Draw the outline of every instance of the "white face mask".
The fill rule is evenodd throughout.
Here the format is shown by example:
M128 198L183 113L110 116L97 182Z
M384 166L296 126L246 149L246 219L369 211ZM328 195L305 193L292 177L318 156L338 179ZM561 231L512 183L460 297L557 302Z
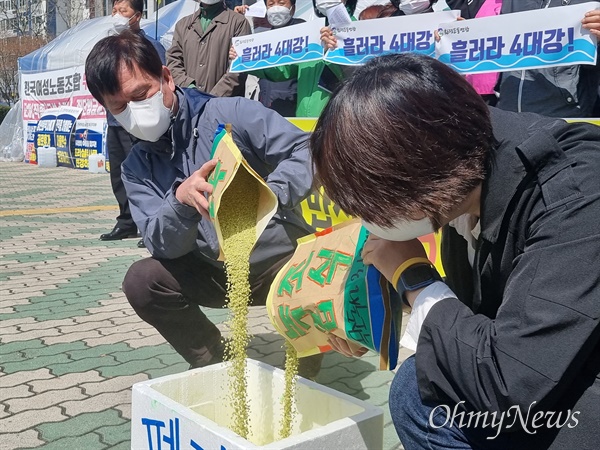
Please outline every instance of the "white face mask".
M223 1L224 0L202 0L201 3L208 6L213 5L214 5Z
M145 141L154 142L158 141L163 134L169 129L171 121L171 111L163 104L162 83L161 79L161 89L150 98L140 101L134 101L128 102L127 107L120 113L114 115L115 119L122 125L124 129L137 138Z
M420 13L428 9L431 5L431 0L400 0L399 5L399 9L407 15Z
M278 5L270 7L267 11L267 19L270 24L274 27L280 27L286 24L290 21L292 17L291 10L284 6Z
M127 18L119 14L115 14L112 19L113 21L113 26L117 34L129 28L129 26L130 18Z
M383 239L394 241L408 241L434 232L435 230L431 222L428 218L415 221L404 221L397 223L392 228L383 228L373 224L363 221L363 226L372 234Z
M327 10L336 6L342 3L342 1L340 0L316 0L315 5L318 11L325 16L326 16L326 12Z

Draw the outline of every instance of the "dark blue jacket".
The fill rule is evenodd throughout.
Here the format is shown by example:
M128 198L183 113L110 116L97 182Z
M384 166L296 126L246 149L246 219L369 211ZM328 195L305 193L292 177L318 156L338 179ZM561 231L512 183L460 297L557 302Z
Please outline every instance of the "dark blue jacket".
M220 124L231 123L233 138L247 162L267 183L277 196L280 208L258 241L250 260L254 270L265 270L292 252L296 245L296 239L315 231L302 220L299 204L310 193L312 184L312 170L308 144L309 134L302 131L273 111L266 108L258 102L239 97L231 98L214 98L195 89L176 89L180 109L170 129L157 143L141 141L135 144L130 154L123 164L122 175L134 220L150 253L157 258L173 259L191 252L217 266L218 248L217 236L212 223L202 218L196 209L181 203L175 198L175 190L179 184L211 159L211 151L216 129Z

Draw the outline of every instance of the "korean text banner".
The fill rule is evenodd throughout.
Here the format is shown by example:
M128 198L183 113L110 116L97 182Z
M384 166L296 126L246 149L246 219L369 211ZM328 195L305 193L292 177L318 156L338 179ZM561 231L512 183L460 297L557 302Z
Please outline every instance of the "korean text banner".
M385 278L372 266L363 264L361 253L368 236L367 230L362 227L360 220L355 219L298 240L298 247L289 262L280 270L272 284L266 304L268 314L276 330L290 342L301 358L330 350L329 335L333 334L348 341L350 348L355 350L363 346L380 353L380 369L393 369L397 363L399 335L401 324L400 299Z
M442 62L452 67L460 73L479 73L531 69L567 65L587 64L595 66L597 54L597 39L581 26L581 22L586 12L600 8L600 1L568 6L540 9L532 11L474 19L440 25L438 31L441 37L440 41L436 46L436 57Z
M421 53L433 57L435 52L434 30L438 28L441 23L454 22L459 15L459 11L444 11L433 13L386 18L382 19L354 22L350 24L332 29L337 39L337 48L328 51L324 59L330 62L343 65L362 65L372 58L383 54L414 52Z
M105 110L92 96L86 86L84 74L84 66L77 66L65 69L36 73L21 73L20 94L23 106L22 110L24 135L26 145L25 158L27 162L36 163L36 148L47 144L43 140L49 138L43 137L38 140L35 136L36 131L48 131L41 128L37 130L38 121L44 116L49 109L60 107L72 107L81 112L77 119L75 127L71 126L70 133L64 127L56 145L60 164L85 169L88 164L88 156L93 153L103 153L105 129L106 127ZM73 142L73 134L77 135ZM60 123L66 126L65 122ZM52 142L51 147L56 143Z
M304 23L252 35L233 37L232 42L238 56L232 62L230 72L241 72L317 60L322 60L324 51L320 41L320 30L324 25L324 19L318 19Z
M38 122L35 134L35 153L39 147L49 146L55 147L57 156L58 165L68 167L77 167L73 156L71 136L77 119L80 115L83 109L70 106L60 106L62 107L50 108L45 110L43 115Z

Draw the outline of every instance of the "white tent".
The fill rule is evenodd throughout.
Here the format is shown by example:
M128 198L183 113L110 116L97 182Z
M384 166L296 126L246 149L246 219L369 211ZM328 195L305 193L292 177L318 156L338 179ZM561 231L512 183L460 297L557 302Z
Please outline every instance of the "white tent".
M66 31L45 46L19 59L19 72L39 72L48 71L83 65L89 53L95 44L104 37L108 36L113 31L111 15L86 20ZM192 0L179 0L159 9L157 22L154 18L141 21L141 27L148 35L155 38L160 37L169 30L174 28L175 23L184 16L191 14L198 8L198 3Z
M112 32L112 21L110 15L86 20L61 34L45 46L19 59L19 72L40 72L61 69L85 64L85 60L95 43ZM150 37L159 39L165 48L170 48L175 24L182 18L195 12L199 8L199 3L193 0L178 0L158 10L158 20L154 17L142 20L141 27ZM308 20L314 18L312 0L297 0L295 16Z

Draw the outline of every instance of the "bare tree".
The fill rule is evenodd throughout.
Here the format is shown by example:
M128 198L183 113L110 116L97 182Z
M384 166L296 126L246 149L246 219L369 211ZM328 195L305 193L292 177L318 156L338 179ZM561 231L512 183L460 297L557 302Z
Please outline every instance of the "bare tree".
M1 3L3 7L0 11L0 20L2 24L2 31L3 37L22 36L47 36L47 26L45 2L41 0L5 0Z
M0 37L25 36L49 36L53 37L87 19L107 14L105 1L101 0L0 0Z
M45 37L26 36L13 37L0 39L0 101L5 102L11 105L17 101L19 96L18 83L18 58L27 54L48 43Z

